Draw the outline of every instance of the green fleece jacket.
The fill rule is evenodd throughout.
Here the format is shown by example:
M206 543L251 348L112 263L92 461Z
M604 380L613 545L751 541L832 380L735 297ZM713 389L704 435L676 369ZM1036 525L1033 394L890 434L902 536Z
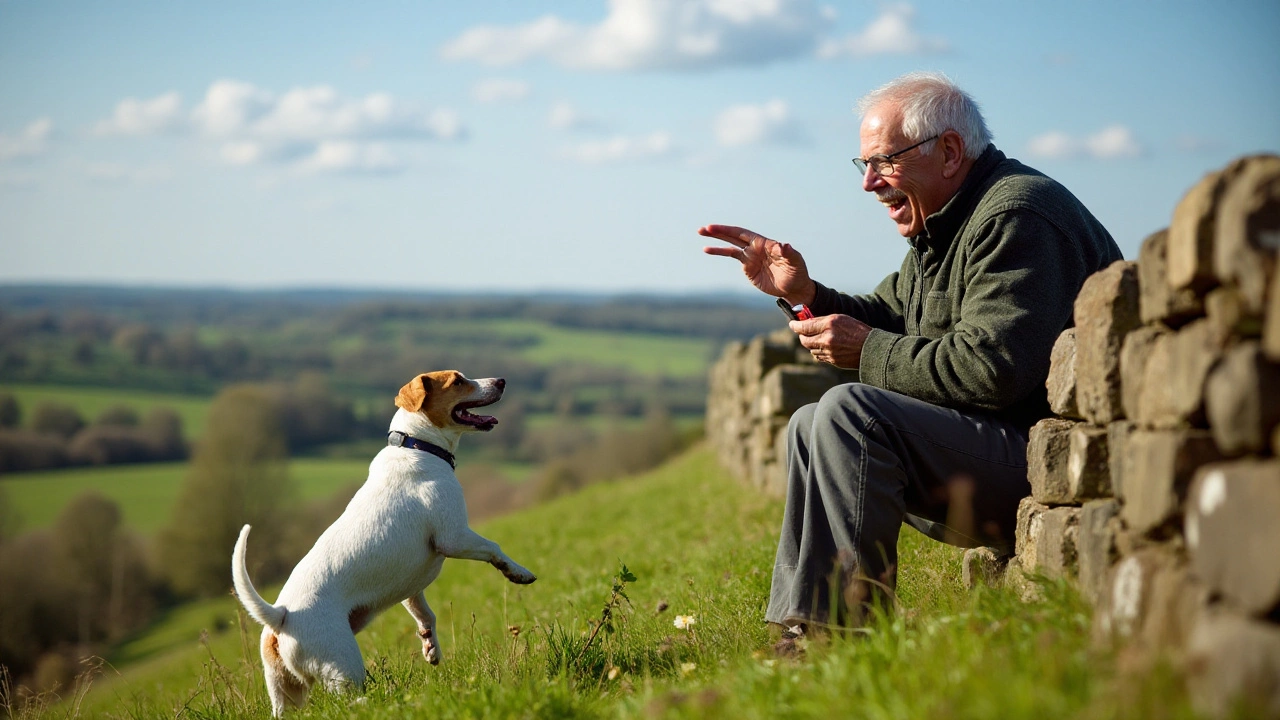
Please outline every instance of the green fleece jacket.
M976 161L959 190L940 211L926 218L924 231L909 240L911 247L899 271L883 280L871 295L849 296L819 284L812 309L816 315L847 314L873 327L864 345L859 368L861 382L957 410L992 414L1026 428L1049 413L1045 383L1053 344L1062 330L1071 326L1073 302L1087 276L1123 257L1109 233L1066 188L1043 174L1011 159L990 144Z

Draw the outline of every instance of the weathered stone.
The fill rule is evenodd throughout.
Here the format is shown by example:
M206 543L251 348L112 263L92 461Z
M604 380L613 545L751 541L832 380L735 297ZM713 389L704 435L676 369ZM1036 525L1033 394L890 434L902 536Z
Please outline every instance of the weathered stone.
M1215 271L1220 281L1237 287L1244 308L1250 315L1261 316L1264 308L1268 283L1275 273L1277 256L1280 251L1280 155L1260 155L1242 159L1237 172L1226 181L1216 213L1215 252Z
M1140 640L1143 646L1154 655L1163 652L1167 654L1182 650L1188 642L1197 615L1208 600L1208 595L1203 586L1194 579L1187 564L1180 559L1175 564L1158 569L1149 580L1150 591L1145 617L1142 623Z
M1064 504L1072 502L1069 474L1070 431L1077 423L1059 418L1051 417L1040 421L1030 429L1027 449L1028 477L1033 497L1037 502L1050 505Z
M1204 385L1209 372L1224 351L1207 320L1198 320L1187 325L1175 333L1157 338L1151 350L1146 365L1147 380L1143 382L1137 403L1139 411L1134 419L1145 427L1170 428L1185 426L1201 427L1205 426L1204 409Z
M1245 307L1239 291L1234 286L1222 286L1209 291L1205 298L1205 315L1218 342L1224 344L1229 339L1235 337L1259 337L1262 332L1262 315L1253 314Z
M1161 326L1143 326L1132 331L1125 337L1120 356L1120 369L1122 404L1127 418L1139 418L1139 404L1144 385L1148 377L1147 365L1156 345L1160 338L1169 335L1169 331Z
M1207 612L1198 619L1189 640L1185 665L1187 669L1187 686L1194 707L1200 712L1215 718L1280 718L1280 627L1218 611Z
M1118 497L1123 497L1123 489L1124 477L1133 471L1126 464L1133 456L1126 451L1128 440L1138 427L1135 422L1128 420L1120 420L1108 424L1108 449L1111 485L1113 494Z
M1179 516L1188 487L1196 469L1202 465L1222 459L1208 431L1201 430L1134 431L1125 444L1125 470L1122 482L1123 520L1133 532L1157 536L1164 535L1170 522Z
M1069 328L1060 334L1054 345L1051 353L1050 368L1046 383L1050 408L1057 415L1070 418L1081 419L1076 400L1076 372L1075 368L1076 346L1076 328Z
M1244 611L1261 616L1280 606L1280 460L1258 461L1243 460L1205 466L1198 471L1190 492L1185 522L1185 538L1196 574L1213 590Z
M1094 424L1102 425L1123 416L1120 387L1119 355L1124 336L1139 325L1137 270L1134 262L1117 261L1107 268L1094 274L1087 279L1075 301L1077 405L1081 415Z
M1156 586L1170 583L1156 583L1157 576L1167 573L1176 573L1181 563L1177 553L1165 546L1152 546L1140 550L1119 560L1106 575L1095 616L1095 638L1104 642L1119 639L1131 639L1140 637L1149 616L1156 607Z
M1022 569L1029 571L1037 566L1037 539L1041 531L1042 517L1050 508L1037 502L1029 495L1021 500L1016 514L1015 551L1018 563Z
M1211 373L1206 384L1206 414L1215 442L1225 455L1266 452L1272 431L1280 422L1280 365L1267 361L1257 342L1246 342L1231 349Z
M757 411L760 417L777 416L789 417L803 405L818 401L827 390L837 383L837 378L822 365L807 365L787 364L774 367L766 373L760 383Z
M1217 204L1224 185L1224 176L1229 171L1223 170L1206 175L1184 195L1175 208L1167 240L1167 281L1172 290L1189 289L1201 294L1218 283L1214 267L1213 237Z
M1002 556L990 547L979 547L966 550L963 555L962 562L962 581L965 589L973 589L980 584L988 586L996 586L1001 579L1008 564L1008 556Z
M1106 573L1118 557L1116 549L1116 523L1112 522L1120 513L1120 503L1114 499L1103 499L1086 502L1081 509L1077 539L1077 548L1080 586L1082 594L1090 603L1096 605L1106 577Z
M1110 496L1112 494L1106 429L1081 424L1074 427L1069 431L1067 472L1068 492L1071 502L1078 503L1088 499Z
M1263 349L1271 360L1280 362L1280 271L1273 273L1268 300L1264 315L1262 338Z
M1191 289L1174 290L1168 282L1167 259L1167 247L1168 233L1167 229L1152 234L1143 241L1138 254L1138 270L1140 293L1140 318L1143 323L1163 323L1172 327L1176 327L1203 314L1203 305L1199 296Z

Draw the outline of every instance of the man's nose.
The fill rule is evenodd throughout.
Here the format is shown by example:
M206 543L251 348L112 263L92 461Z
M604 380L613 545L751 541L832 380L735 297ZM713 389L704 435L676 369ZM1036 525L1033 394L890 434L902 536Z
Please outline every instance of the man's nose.
M862 186L865 192L873 192L885 184L883 177L877 173L873 167L869 166L864 175Z

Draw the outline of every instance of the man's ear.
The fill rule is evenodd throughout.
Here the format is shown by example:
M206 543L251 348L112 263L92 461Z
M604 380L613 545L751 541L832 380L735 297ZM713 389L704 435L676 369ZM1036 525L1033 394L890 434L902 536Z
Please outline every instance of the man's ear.
M942 153L943 165L942 174L944 178L950 179L960 172L964 164L965 156L964 140L955 130L946 130L937 141Z
M428 400L430 384L425 373L416 377L401 388L395 400L395 405L411 412L420 412Z

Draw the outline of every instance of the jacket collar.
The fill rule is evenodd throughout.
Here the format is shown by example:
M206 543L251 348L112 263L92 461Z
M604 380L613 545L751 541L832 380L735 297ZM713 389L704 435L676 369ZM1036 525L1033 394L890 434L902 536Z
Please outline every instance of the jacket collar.
M966 219L970 216L980 197L980 189L986 185L987 181L1007 157L992 144L988 144L985 150L975 161L960 187L943 208L926 218L924 230L910 240L911 244L922 252L926 247L941 250L948 246Z

